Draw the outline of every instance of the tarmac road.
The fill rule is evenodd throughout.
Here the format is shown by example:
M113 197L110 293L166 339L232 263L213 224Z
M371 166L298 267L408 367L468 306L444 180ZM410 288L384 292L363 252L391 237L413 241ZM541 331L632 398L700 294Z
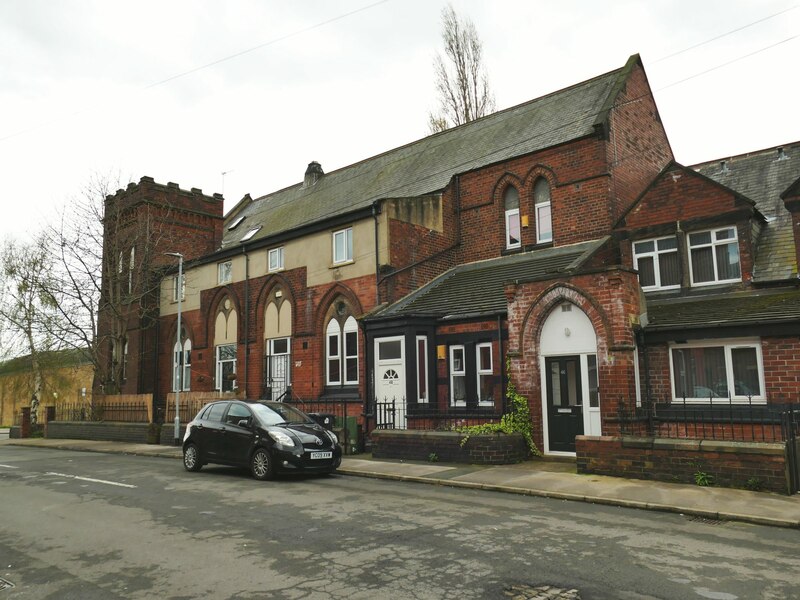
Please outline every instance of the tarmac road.
M526 598L540 598L536 590L547 584L564 598L603 599L703 598L716 600L795 598L800 587L800 531L739 523L691 520L679 515L464 489L352 477L291 478L260 484L238 469L208 466L199 473L186 473L175 460L2 445L0 453L0 578L16 586L0 591L1 599L198 598L339 598L346 599L508 598L519 591Z

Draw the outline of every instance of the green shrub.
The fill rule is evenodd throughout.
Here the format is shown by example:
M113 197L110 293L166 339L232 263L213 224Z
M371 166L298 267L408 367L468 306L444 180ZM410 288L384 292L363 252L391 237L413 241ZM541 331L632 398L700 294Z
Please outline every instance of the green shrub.
M527 397L518 394L511 378L510 367L510 360L506 359L507 384L506 395L509 401L509 411L502 416L500 422L458 427L453 430L465 434L460 443L462 447L466 444L471 435L475 435L495 433L520 433L525 439L531 455L542 456L533 439L533 428Z

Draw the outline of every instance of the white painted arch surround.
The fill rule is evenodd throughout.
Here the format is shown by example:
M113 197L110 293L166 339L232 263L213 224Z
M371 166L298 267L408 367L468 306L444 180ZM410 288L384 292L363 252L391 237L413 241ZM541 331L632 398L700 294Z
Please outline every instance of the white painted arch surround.
M554 452L549 451L549 430L547 404L547 376L545 368L545 358L553 356L567 356L580 355L584 431L585 435L601 435L600 407L593 408L589 407L588 366L587 355L597 354L597 340L596 333L589 317L575 304L565 301L555 306L549 314L542 328L539 344L539 354L544 445L544 452L548 454L574 456L574 453Z

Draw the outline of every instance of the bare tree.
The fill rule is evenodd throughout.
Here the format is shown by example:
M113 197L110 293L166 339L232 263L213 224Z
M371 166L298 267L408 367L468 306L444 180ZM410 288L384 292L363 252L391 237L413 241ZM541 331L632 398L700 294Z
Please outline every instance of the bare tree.
M460 19L452 6L449 5L442 10L442 38L444 45L444 58L438 51L434 61L436 84L440 104L438 112L429 112L429 126L432 133L442 131L450 127L466 123L495 111L495 101L489 86L487 72L483 64L482 43L470 18Z
M4 320L6 352L29 359L32 376L31 421L35 425L44 383L43 356L58 347L58 341L49 334L53 319L58 317L50 295L46 290L50 276L50 264L44 247L43 238L39 237L31 243L16 242L11 240L5 241L0 257L3 279L3 295L0 304L0 319Z
M106 393L116 393L126 376L127 340L129 328L139 328L155 321L161 270L153 268L152 251L163 237L164 211L156 215L147 204L132 208L120 196L110 199L113 192L120 188L118 177L95 175L88 183L80 196L68 203L59 220L47 230L47 248L54 267L48 290L60 318L54 321L50 334L64 345L84 351L95 372L95 387Z

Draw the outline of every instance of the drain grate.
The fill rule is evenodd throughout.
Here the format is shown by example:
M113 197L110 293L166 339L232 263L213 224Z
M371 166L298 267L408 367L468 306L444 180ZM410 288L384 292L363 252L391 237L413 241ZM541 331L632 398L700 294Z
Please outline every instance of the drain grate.
M16 586L11 582L2 578L0 578L0 591L8 589L13 588Z
M533 586L531 585L513 585L508 587L504 591L506 596L515 600L581 600L578 589L566 589L548 585Z
M708 517L696 516L692 516L687 519L692 522L696 522L711 525L717 525L724 524L726 521L719 519Z

